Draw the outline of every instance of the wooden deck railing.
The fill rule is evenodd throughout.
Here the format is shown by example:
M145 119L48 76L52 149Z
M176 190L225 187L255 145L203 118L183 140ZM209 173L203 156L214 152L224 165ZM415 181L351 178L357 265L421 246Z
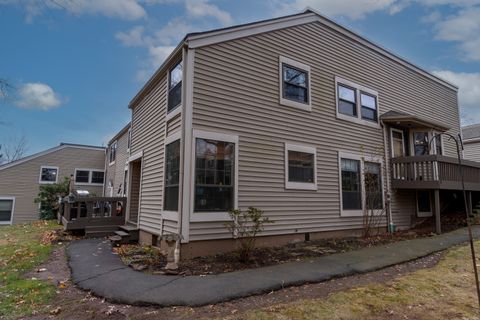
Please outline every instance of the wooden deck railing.
M439 189L461 189L461 177L459 171L459 163L457 158L438 155L426 155L424 156L413 156L392 158L391 164L392 182L392 186L395 188L420 189L424 188ZM480 190L480 163L466 160L462 160L465 181L467 189L472 190Z
M123 225L125 222L125 218L127 198L123 197L77 197L74 201L70 202L66 199L60 204L59 215L59 220L64 226L65 230L78 229L84 229L85 227L98 226L108 226Z

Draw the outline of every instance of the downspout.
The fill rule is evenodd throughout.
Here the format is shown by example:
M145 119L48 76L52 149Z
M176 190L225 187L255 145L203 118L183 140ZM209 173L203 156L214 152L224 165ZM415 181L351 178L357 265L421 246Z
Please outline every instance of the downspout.
M380 120L381 125L383 129L384 150L385 160L385 168L386 186L387 188L385 206L386 204L386 212L388 227L388 232L391 233L395 232L396 227L393 221L393 218L391 210L391 192L390 169L390 165L388 149L387 136L388 136L387 127L383 121L384 120Z

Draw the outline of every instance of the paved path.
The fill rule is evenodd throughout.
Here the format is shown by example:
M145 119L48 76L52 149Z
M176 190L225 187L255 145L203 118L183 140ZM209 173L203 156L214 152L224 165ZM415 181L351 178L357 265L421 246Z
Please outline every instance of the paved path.
M96 295L104 297L113 302L141 305L153 304L163 306L183 305L196 306L217 303L247 296L264 293L290 286L319 282L333 278L368 272L422 257L467 241L467 232L465 228L456 231L428 238L402 241L393 244L315 258L307 261L286 263L279 265L206 276L181 276L151 275L136 271L124 265L118 256L112 253L109 241L94 239L74 241L68 248L73 281L80 288L91 291ZM480 227L474 227L474 235L480 237Z

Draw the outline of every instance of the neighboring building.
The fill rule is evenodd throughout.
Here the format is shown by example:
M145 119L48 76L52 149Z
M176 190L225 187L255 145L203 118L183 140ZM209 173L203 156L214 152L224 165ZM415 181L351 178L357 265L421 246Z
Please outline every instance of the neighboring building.
M125 127L120 130L108 143L105 161L105 166L106 170L105 175L105 185L104 196L110 197L117 196L126 196L128 190L124 187L128 184L128 161L130 150L130 122Z
M475 124L473 125L465 126L462 128L462 132L464 148L464 158L470 160L480 162L480 124Z
M224 224L229 218L228 209L258 207L276 223L266 225L260 243L277 245L290 241L327 236L356 234L362 228L365 205L365 177L373 178L379 198L376 208L387 211L388 222L400 229L410 228L418 218L436 214L437 229L440 233L440 190L454 191L460 189L458 178L445 177L456 154L455 143L442 138L432 139L439 132L460 133L460 124L456 87L311 10L300 14L201 33L188 34L130 103L132 114L131 130L132 140L129 161L128 221L139 227L142 243L156 243L160 236L169 233L182 234L182 257L227 250L235 243Z
M58 146L7 164L0 166L0 224L23 223L39 219L39 205L34 203L34 199L37 197L40 185L59 182L65 177L74 176L76 189L87 190L93 194L99 195L103 194L104 178L105 148L101 147L62 143Z

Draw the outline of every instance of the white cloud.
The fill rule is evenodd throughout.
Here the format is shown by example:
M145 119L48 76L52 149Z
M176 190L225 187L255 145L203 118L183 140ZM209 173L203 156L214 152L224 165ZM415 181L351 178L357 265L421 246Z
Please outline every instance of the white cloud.
M118 32L115 34L115 38L119 40L123 45L128 46L142 46L145 44L145 40L143 37L144 27L142 26L136 26L129 31L127 32Z
M33 18L42 14L49 10L63 10L71 14L78 15L83 15L87 14L94 15L101 15L114 18L118 18L128 20L136 20L147 16L146 12L138 0L60 0L45 0L41 1L35 0L25 0L21 1L13 0L0 0L0 5L13 5L23 7L25 11L27 22L32 22Z
M233 20L230 14L226 11L219 9L217 6L210 3L206 0L186 0L185 5L187 12L188 16L199 18L208 17L212 17L216 19L224 25L229 25L233 23Z
M459 104L462 108L463 120L465 122L471 122L480 123L480 73L458 73L447 70L437 70L432 73L454 84L459 87Z
M155 47L150 47L149 49L149 53L151 60L151 64L156 68L158 68L168 56L175 48L174 46L157 46Z
M58 94L54 92L52 88L46 84L42 83L27 83L22 85L18 91L17 98L15 103L19 108L28 109L35 109L42 110L46 111L60 106L62 102Z

